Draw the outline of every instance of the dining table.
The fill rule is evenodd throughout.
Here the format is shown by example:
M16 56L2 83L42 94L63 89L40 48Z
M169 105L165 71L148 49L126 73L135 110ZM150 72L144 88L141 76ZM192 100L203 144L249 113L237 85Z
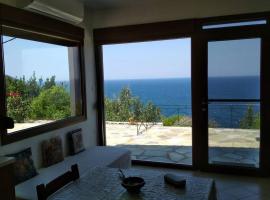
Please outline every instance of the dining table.
M81 178L64 187L49 197L49 200L179 200L217 200L216 193L215 182L213 179L190 176L184 176L179 173L174 174L180 176L186 180L186 186L182 189L166 183L164 179L165 172L155 170L133 169L134 168L123 170L126 177L133 176L141 177L145 180L145 184L139 193L129 193L121 184L121 180L119 177L119 169L103 167L98 167L90 169L79 177Z

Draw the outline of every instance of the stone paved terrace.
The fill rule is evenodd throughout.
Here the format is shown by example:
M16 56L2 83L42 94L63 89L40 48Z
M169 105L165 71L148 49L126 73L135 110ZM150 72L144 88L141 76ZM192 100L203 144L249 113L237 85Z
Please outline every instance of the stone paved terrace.
M126 123L108 122L106 124L106 129L107 145L112 146L121 146L131 150L133 159L146 160L161 162L177 163L184 164L192 164L192 152L191 143L192 139L191 134L191 127L167 127L160 124L155 125L146 131L139 135L137 135L137 126ZM209 129L209 146L210 144L209 157L211 163L224 163L237 165L254 166L258 166L259 162L259 144L258 140L259 134L259 130L243 129L213 128Z

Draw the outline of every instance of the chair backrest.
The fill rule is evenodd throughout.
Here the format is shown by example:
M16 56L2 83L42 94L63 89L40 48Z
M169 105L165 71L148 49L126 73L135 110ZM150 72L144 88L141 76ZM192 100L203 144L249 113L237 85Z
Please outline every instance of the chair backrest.
M61 175L47 184L41 184L36 186L37 196L38 196L38 200L45 200L51 195L69 183L78 179L79 179L80 175L79 177L78 165L76 164L71 166L71 171L69 171Z

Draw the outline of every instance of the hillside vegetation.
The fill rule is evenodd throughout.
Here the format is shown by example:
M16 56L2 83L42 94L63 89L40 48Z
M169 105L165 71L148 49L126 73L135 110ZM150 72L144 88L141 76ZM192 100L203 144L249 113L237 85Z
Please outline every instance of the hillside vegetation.
M33 75L27 80L23 77L19 78L15 78L8 76L5 77L6 81L6 93L7 115L12 118L18 123L22 123L26 121L37 120L53 120L62 119L67 117L71 115L70 104L70 95L61 84L56 84L55 76L46 79L44 82L42 78L37 80L34 72Z

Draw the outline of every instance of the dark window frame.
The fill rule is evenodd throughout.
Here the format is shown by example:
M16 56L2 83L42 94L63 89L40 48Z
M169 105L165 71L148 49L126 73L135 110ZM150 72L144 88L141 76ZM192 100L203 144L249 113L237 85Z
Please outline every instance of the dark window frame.
M206 75L201 79L203 82L202 87L203 93L201 101L206 103L205 108L207 108L207 112L202 113L202 120L204 121L204 125L201 136L201 141L202 139L204 144L201 148L201 153L205 159L203 160L202 169L205 171L221 173L227 172L233 174L245 174L259 176L269 176L270 162L270 157L262 156L266 152L268 151L265 142L270 144L270 140L264 140L260 139L259 155L260 167L246 167L231 165L226 165L209 163L209 156L208 152L209 148L208 120L208 103L215 102L255 102L260 103L260 117L261 121L260 128L260 138L265 135L267 135L267 131L270 127L262 122L265 117L265 105L263 100L265 97L265 92L263 88L263 84L265 84L265 74L263 72L267 66L262 61L268 59L264 56L261 56L260 67L260 98L258 99L208 99L208 52L207 43L211 41L218 41L237 40L246 39L261 38L261 55L266 52L263 49L263 40L266 34L265 28L268 26L264 24L264 28L259 25L256 27L243 27L229 28L229 35L227 32L227 28L219 30L217 29L206 32L203 33L203 37L201 42L204 47L203 50L204 60L199 64L205 66L203 74ZM246 30L246 32L241 32L241 29ZM270 110L266 111L270 113Z
M0 4L0 15L1 37L1 42L3 33L2 28L3 26L9 35L16 36L25 39L67 46L77 46L79 50L79 59L80 81L74 86L80 90L82 103L82 112L80 116L75 116L38 126L17 131L7 135L7 130L0 126L1 138L1 144L4 145L19 141L28 138L36 136L41 134L78 123L86 120L87 118L85 80L84 51L84 31L82 28L57 20L48 17L16 8ZM5 75L4 69L3 46L0 44L0 62L1 66L0 73L0 118L6 117L6 108Z
M104 100L104 87L103 64L103 58L102 45L138 42L154 41L170 39L192 38L194 33L194 19L190 20L185 20L155 23L125 26L121 27L117 27L97 29L94 30L94 38L95 58L96 66L97 88L97 98L98 116L98 144L104 146L106 145L106 130L105 123ZM185 164L165 163L148 161L140 160L133 160L132 163L135 164L155 166L168 167L177 167L185 169L196 169L198 164L196 158L198 149L196 143L196 137L192 137L192 150L193 154L192 159L192 165ZM191 64L191 73L193 77L194 69L193 64ZM192 127L192 135L195 135L196 133ZM193 83L194 79L190 78L192 82L191 87L193 87ZM196 119L192 117L192 125ZM192 39L191 41L191 47L193 44ZM192 109L192 116L194 111ZM193 52L190 53L193 55ZM192 96L194 95L192 92Z
M245 167L207 166L205 159L208 161L208 137L201 133L202 129L206 131L206 127L202 110L202 104L206 89L205 80L206 75L204 74L206 61L205 48L203 41L207 37L216 40L225 36L228 39L247 37L254 37L254 32L259 34L263 32L262 45L262 56L261 65L270 65L270 55L266 56L270 51L270 12L256 13L194 19L189 19L173 21L134 25L94 29L94 44L96 68L97 99L98 119L98 133L99 145L106 145L106 137L104 103L104 85L102 53L102 45L135 42L153 41L158 40L191 37L191 51L192 97L192 137L193 165L188 169L198 169L206 171L225 173L245 174L252 175L270 175L270 147L270 134L261 134L260 152L260 169L250 169ZM261 69L261 131L265 133L270 132L270 125L267 121L270 117L270 101L270 93L268 92L270 88L270 68L265 67ZM238 22L254 21L257 20L267 20L266 24L229 27L217 29L203 29L202 27L207 25L233 23ZM187 168L187 165L178 165L170 163L162 163L134 160L133 163L137 164L155 166L170 167Z
M202 84L198 88L202 93L199 98L197 103L202 102L206 102L208 95L208 83L207 79L208 75L207 65L208 61L207 57L207 41L216 41L233 40L254 38L258 37L261 38L261 54L260 87L260 117L261 121L260 130L260 152L259 154L260 164L259 168L244 167L238 166L231 166L215 164L208 164L208 127L207 123L208 119L208 112L200 112L201 128L202 135L201 133L199 140L201 141L200 148L200 157L203 158L201 161L200 169L206 171L222 173L239 174L261 176L269 176L270 162L270 151L268 148L270 144L270 138L267 133L270 129L269 121L268 123L267 120L270 116L270 98L268 85L270 84L270 71L267 66L270 64L270 57L266 54L270 52L270 44L266 44L270 39L270 12L264 12L260 13L256 13L235 15L227 16L206 18L198 20L197 28L200 39L196 48L201 52L200 59L196 66L199 67L204 66L201 72L201 77L198 77ZM267 20L266 24L229 27L214 29L203 29L202 27L205 25L222 24L240 22L256 21L257 20ZM197 109L202 107L200 104Z

